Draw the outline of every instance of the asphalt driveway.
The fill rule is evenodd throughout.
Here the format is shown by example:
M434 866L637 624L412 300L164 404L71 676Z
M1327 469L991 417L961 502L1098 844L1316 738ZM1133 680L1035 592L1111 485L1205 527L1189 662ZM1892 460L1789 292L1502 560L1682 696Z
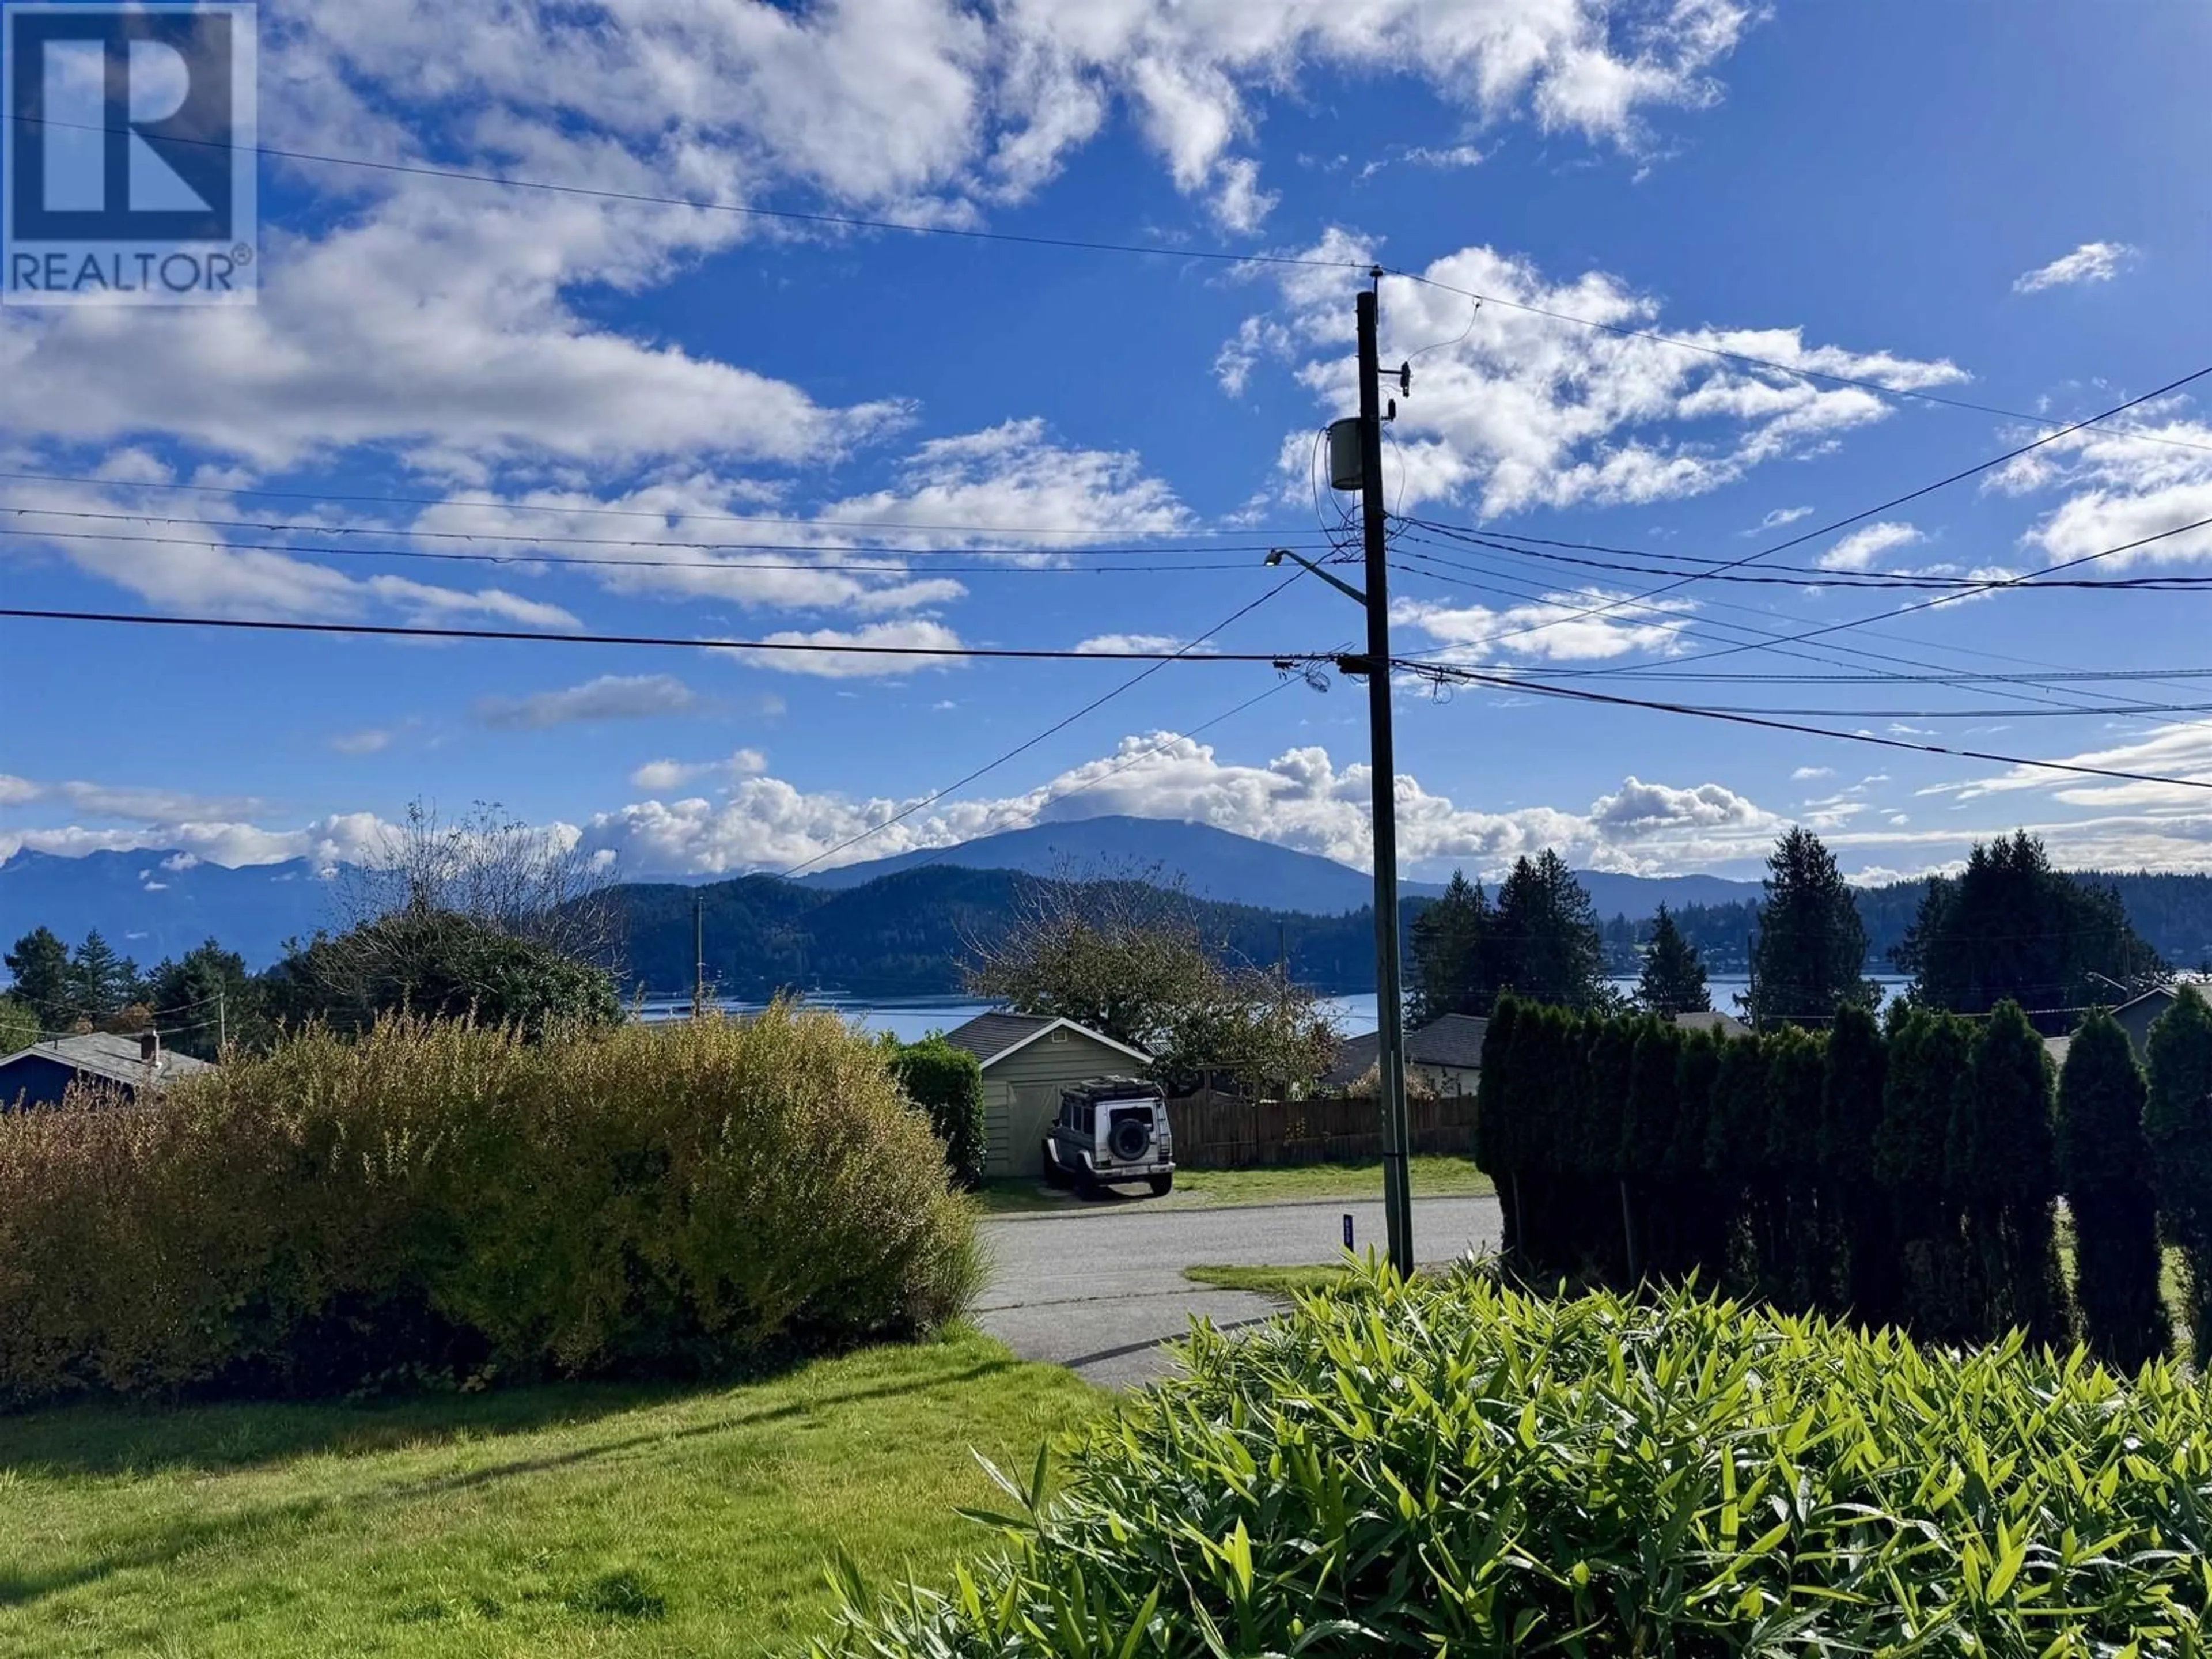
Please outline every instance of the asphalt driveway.
M1380 1202L1333 1202L1194 1210L1149 1209L1140 1202L1062 1214L1000 1217L983 1224L983 1235L994 1261L992 1277L976 1310L979 1325L1025 1358L1060 1364L1105 1387L1131 1387L1158 1375L1167 1364L1158 1344L1185 1334L1192 1316L1204 1316L1223 1329L1267 1317L1278 1304L1254 1293L1210 1289L1183 1279L1182 1269L1194 1265L1304 1266L1335 1261L1342 1244L1342 1217L1352 1215L1358 1249L1382 1244L1383 1224ZM1501 1215L1494 1197L1417 1199L1413 1208L1416 1255L1423 1264L1454 1261L1470 1249L1492 1249L1501 1238Z

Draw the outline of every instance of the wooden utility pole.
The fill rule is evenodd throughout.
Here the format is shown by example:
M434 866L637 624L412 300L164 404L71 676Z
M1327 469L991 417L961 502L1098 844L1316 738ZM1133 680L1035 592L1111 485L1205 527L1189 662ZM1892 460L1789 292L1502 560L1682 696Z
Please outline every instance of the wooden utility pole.
M695 933L695 974L692 1018L696 1019L705 1018L708 987L704 946L703 895L695 892L694 910Z
M1373 829L1374 901L1377 960L1379 1082L1382 1094L1385 1217L1389 1260L1399 1273L1410 1276L1414 1267L1407 1145L1407 1110L1404 1069L1395 797L1395 785L1388 583L1388 521L1382 463L1382 403L1378 337L1379 267L1371 273L1374 285L1357 297L1361 476L1363 503Z

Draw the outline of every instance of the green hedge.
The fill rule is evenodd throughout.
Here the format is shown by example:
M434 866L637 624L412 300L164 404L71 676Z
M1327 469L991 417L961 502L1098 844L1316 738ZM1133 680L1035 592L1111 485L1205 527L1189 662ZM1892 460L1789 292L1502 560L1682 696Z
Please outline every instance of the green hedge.
M161 1103L123 1110L88 1105L0 1118L0 1402L27 1403L90 1391L337 1392L389 1382L509 1380L553 1375L690 1375L737 1368L782 1348L838 1345L934 1327L961 1308L975 1277L970 1219L926 1124L903 1101L878 1048L836 1019L778 1008L745 1024L711 1020L524 1042L516 1034L453 1023L387 1020L356 1043L317 1030L173 1089Z
M1796 1310L1905 1326L1923 1339L1982 1343L2014 1329L2060 1348L2081 1336L2107 1362L2130 1368L2168 1345L2160 1301L2153 1206L2181 1251L2200 1359L2212 1354L2212 1008L2191 989L2152 1030L2148 1080L2118 1026L2101 1014L2084 1023L2063 1079L2027 1016L2008 1001L1981 1020L1900 1006L1881 1024L1863 1010L1844 1007L1826 1033L1791 1027L1731 1038L1685 1033L1647 1016L1588 1018L1505 997L1489 1027L1478 1100L1478 1158L1504 1199L1508 1256L1532 1280L1576 1278L1620 1285L1691 1279ZM2062 1268L2057 1218L2064 1195L2075 1221L2080 1307Z
M903 1589L878 1600L848 1575L848 1613L817 1652L842 1659L1263 1655L1673 1655L2184 1656L2206 1652L2207 1553L2212 1545L2212 1402L2170 1364L2148 1367L2131 1386L2082 1359L2053 1360L2015 1342L1964 1354L1678 1293L1654 1301L1527 1297L1468 1270L1440 1287L1369 1278L1304 1300L1285 1322L1232 1339L1202 1331L1189 1346L1190 1377L1157 1389L1076 1449L1055 1494L1047 1469L1009 1486L1001 1550L985 1554L946 1590Z
M897 1045L892 1038L892 1070L907 1097L926 1114L938 1139L944 1143L946 1164L960 1185L971 1191L981 1186L988 1158L987 1130L981 1066L976 1056L946 1042L941 1034L933 1034L917 1043Z

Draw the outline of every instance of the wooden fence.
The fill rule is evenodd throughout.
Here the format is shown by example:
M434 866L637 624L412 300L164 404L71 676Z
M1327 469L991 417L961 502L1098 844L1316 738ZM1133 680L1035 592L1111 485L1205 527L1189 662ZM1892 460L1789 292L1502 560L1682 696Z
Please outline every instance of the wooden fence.
M1285 1102L1248 1102L1216 1095L1173 1101L1170 1107L1176 1162L1185 1168L1212 1169L1378 1160L1382 1153L1380 1108L1375 1100L1333 1098ZM1471 1155L1474 1145L1475 1101L1470 1097L1408 1101L1410 1151L1423 1154Z

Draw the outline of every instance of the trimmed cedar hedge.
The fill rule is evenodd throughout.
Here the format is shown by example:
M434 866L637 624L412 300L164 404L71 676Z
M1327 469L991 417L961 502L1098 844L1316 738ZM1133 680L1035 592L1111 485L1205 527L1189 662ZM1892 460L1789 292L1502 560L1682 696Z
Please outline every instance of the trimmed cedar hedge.
M1788 1308L1905 1326L1931 1340L1982 1343L2017 1328L2035 1342L2064 1346L2077 1332L2109 1362L2132 1368L2166 1348L2154 1207L2184 1253L2199 1356L2212 1341L2212 1008L2187 990L2153 1030L2148 1079L2110 1016L2094 1016L2075 1037L2062 1075L2026 1015L2008 1002L1981 1020L1899 1006L1883 1024L1863 1008L1844 1007L1825 1033L1791 1028L1729 1039L1647 1017L1599 1018L1506 998L1488 1027L1479 1101L1477 1161L1498 1182L1514 1264L1533 1278L1579 1277L1623 1286L1651 1279L1725 1286ZM2079 1239L2075 1285L2062 1274L2057 1220L2063 1194Z

